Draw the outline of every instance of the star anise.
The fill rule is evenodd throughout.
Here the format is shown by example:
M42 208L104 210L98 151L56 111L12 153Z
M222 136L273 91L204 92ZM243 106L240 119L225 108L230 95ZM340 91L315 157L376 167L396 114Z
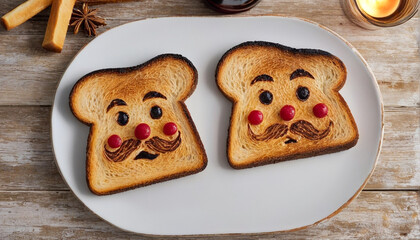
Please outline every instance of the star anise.
M97 35L96 28L98 28L98 26L102 26L106 25L105 21L106 20L102 18L97 16L96 17L97 9L89 9L87 4L83 2L82 9L80 9L74 8L70 22L70 26L74 26L74 34L78 33L81 26L83 25L84 31L89 35L87 36Z

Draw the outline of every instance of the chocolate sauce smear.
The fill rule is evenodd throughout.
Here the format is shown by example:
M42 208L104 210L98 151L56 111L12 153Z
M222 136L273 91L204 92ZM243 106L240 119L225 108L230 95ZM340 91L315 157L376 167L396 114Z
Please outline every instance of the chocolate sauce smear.
M177 149L181 143L181 136L180 138L181 133L179 131L178 134L177 138L171 141L166 140L158 137L156 136L152 138L145 142L148 148L152 150L160 153L164 153L173 151Z
M308 77L314 79L314 77L308 72L303 69L298 69L294 71L290 76L290 80L292 80L299 77Z
M285 144L296 143L297 143L297 140L296 140L292 138L288 137L288 140L284 142Z
M260 141L264 141L272 139L276 139L281 137L285 135L287 133L288 129L287 125L283 124L274 124L270 126L262 133L263 134L258 135L253 132L249 124L248 127L248 133L252 140Z
M283 124L274 124L268 127L263 133L259 135L254 133L248 124L248 134L252 140L261 141L266 141L272 139L276 139L282 137L287 134L288 130L294 134L298 135L311 140L319 140L326 137L329 133L333 125L333 121L330 121L329 126L323 130L319 130L314 127L310 122L303 120L299 120L292 124L289 130L287 125ZM295 143L298 141L289 137L290 138L284 142L287 144L291 143Z
M290 128L290 131L294 134L299 135L305 138L312 140L319 140L326 137L329 133L333 124L331 120L328 127L324 130L319 130L314 127L310 122L303 120L298 120L298 121L292 124Z
M106 147L106 145L104 145L104 153L107 159L114 162L120 162L124 160L140 145L141 141L139 140L127 139L129 140L124 141L120 147L115 151L113 152L109 151Z
M125 101L121 99L114 99L114 101L113 99L107 108L106 112L107 112L113 107L117 105L124 106L126 106L127 105Z
M140 159L145 159L152 160L159 156L159 154L153 154L146 151L141 151L135 158L135 160Z

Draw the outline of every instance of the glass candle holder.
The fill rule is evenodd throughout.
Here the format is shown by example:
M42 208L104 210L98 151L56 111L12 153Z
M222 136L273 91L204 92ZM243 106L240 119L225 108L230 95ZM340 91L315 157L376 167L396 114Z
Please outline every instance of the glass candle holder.
M420 0L341 0L340 2L344 12L352 22L366 29L377 29L383 27L392 27L404 23L413 17L418 11Z

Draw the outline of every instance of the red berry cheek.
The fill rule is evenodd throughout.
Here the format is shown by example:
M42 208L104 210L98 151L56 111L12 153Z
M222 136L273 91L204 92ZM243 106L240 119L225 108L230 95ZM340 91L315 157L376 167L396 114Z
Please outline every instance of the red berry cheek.
M323 103L320 103L316 104L313 108L313 112L315 116L319 118L323 118L323 117L327 116L328 112L328 106Z
M115 135L111 135L108 139L108 145L112 148L119 148L122 144L122 140L120 136L113 134Z
M169 122L165 124L163 130L164 134L170 136L175 134L178 130L177 126L176 124L172 122Z
M248 116L248 120L251 125L257 125L262 123L263 119L263 113L261 111L257 110L254 110L250 112Z

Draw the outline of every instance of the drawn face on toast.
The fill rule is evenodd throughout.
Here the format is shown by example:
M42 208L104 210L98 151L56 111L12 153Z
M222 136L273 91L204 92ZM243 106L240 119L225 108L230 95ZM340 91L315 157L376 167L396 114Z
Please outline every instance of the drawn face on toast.
M131 68L102 70L89 74L81 79L73 88L70 101L73 113L81 121L91 126L88 143L87 162L87 174L89 187L95 194L106 194L194 173L203 170L207 160L202 144L186 107L183 102L194 90L197 79L196 70L188 60L178 55L161 55L141 65Z
M343 150L351 147L356 144L358 137L357 127L347 105L338 92L344 84L346 77L346 70L344 65L339 59L328 53L319 50L301 49L293 49L278 44L263 42L247 42L229 50L220 61L216 73L217 83L222 92L234 103L232 111L228 142L228 153L229 163L235 168L245 168L292 159L311 156Z

